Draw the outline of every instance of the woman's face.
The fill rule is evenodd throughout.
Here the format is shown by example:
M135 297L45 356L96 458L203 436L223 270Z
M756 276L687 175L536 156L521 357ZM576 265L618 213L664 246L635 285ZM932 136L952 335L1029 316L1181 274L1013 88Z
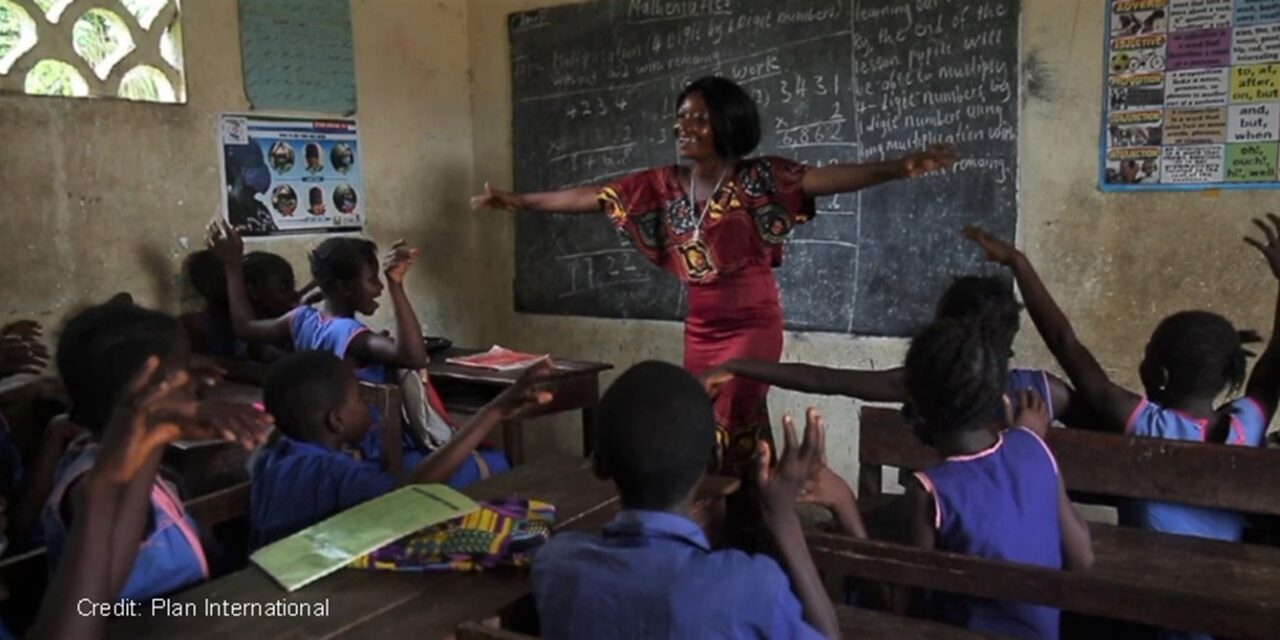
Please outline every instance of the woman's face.
M695 91L688 94L681 103L678 108L674 130L678 155L682 158L698 160L716 156L715 142L711 124L711 113L700 93Z

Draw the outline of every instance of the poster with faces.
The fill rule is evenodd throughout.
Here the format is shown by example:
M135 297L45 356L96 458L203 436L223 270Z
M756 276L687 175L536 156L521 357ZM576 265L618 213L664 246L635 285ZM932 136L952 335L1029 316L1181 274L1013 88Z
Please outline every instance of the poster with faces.
M1108 18L1100 177L1101 188L1109 191L1222 188L1280 188L1280 0L1111 0Z
M218 123L224 196L224 217L245 236L358 231L364 226L365 208L360 149L356 121L344 119L314 119L235 115L223 115Z

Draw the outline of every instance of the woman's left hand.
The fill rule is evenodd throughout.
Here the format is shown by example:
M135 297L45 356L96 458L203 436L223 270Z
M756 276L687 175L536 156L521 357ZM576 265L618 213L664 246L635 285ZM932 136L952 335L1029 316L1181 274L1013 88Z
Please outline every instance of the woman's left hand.
M922 152L913 153L903 157L899 161L904 177L913 178L949 168L958 158L957 149L952 145L941 145Z

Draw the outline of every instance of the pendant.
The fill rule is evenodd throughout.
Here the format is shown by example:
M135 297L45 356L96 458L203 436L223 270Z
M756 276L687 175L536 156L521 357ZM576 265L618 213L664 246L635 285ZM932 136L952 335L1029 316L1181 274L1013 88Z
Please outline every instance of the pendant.
M711 256L707 245L695 234L693 239L680 245L678 249L683 259L686 271L692 280L701 280L713 274L715 270L711 260Z

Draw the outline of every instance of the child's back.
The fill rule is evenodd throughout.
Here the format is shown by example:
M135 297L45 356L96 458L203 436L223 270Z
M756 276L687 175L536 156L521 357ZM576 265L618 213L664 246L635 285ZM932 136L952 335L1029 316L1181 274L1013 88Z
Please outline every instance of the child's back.
M1233 511L1158 501L1132 500L1121 509L1121 524L1150 530L1236 542L1241 540L1247 521L1245 514ZM1139 436L1196 442L1206 442L1214 426L1209 419L1198 419L1181 412L1163 407L1151 400L1143 399L1125 427L1126 433ZM1267 414L1257 400L1247 396L1230 403L1221 409L1226 446L1262 447L1268 423Z
M699 526L687 517L693 496L710 462L715 438L714 416L710 401L695 378L674 365L652 362L639 364L622 375L604 395L596 418L597 448L593 462L598 476L615 481L623 510L600 534L566 533L553 537L534 559L532 578L543 638L814 638L838 635L835 615L808 554L794 509L795 497L823 452L816 413L812 415L803 447L789 446L775 470L761 469L757 486L766 514L764 518L790 576L772 558L735 551L713 551ZM794 443L796 434L787 420L787 443ZM761 460L770 459L766 445Z
M734 550L713 551L700 528L686 517L664 512L627 510L605 528L602 536L576 532L558 534L538 553L532 578L541 613L542 636L550 638L660 638L821 637L802 620L799 601L792 595L789 579L773 559Z
M1054 459L1039 436L1024 427L1016 427L1001 434L993 446L976 454L952 457L915 475L934 500L936 547L940 550L1059 569L1063 566L1057 497L1059 480ZM1059 612L1054 608L1026 604L960 597L937 593L933 595L932 608L945 621L966 627L1019 637L1051 638L1057 635Z

